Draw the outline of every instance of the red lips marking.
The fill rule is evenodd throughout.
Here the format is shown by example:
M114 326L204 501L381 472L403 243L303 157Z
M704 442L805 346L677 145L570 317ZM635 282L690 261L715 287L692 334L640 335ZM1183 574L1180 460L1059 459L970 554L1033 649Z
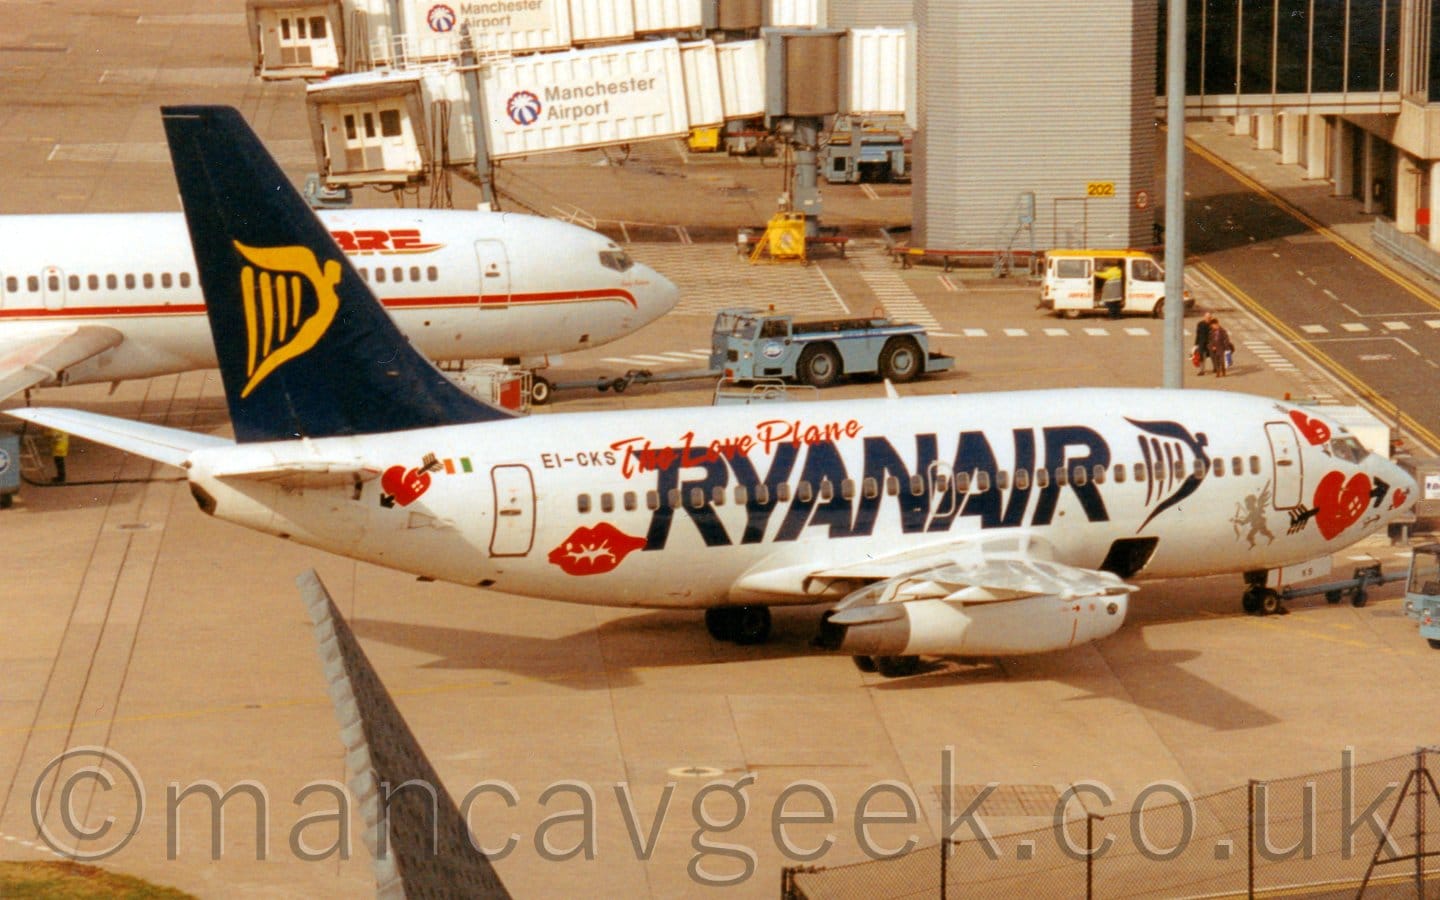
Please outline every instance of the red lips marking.
M1331 436L1330 427L1323 422L1309 417L1299 410L1291 410L1289 416L1311 445L1319 445L1328 442Z
M431 485L431 475L426 471L414 468L410 469L395 464L382 474L381 486L384 493L394 497L396 503L401 506L406 506L418 499Z
M590 575L603 574L616 568L630 552L646 547L647 541L643 538L627 535L609 523L601 523L591 527L580 527L548 554L548 560L570 575Z
M1370 502L1371 482L1368 476L1362 473L1355 473L1347 482L1342 472L1332 471L1321 479L1315 492L1313 504L1317 511L1316 524L1323 537L1327 540L1333 539L1359 519Z
M1408 490L1398 489L1394 492L1391 505L1391 509L1399 509L1408 499Z

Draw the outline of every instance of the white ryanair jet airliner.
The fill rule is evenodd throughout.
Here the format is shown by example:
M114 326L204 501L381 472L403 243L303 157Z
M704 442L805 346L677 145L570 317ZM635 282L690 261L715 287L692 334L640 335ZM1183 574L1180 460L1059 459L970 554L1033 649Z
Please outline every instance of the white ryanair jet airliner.
M523 214L444 210L377 209L320 212L320 220L420 352L432 360L516 359L528 367L544 364L546 355L594 347L622 337L671 310L679 297L674 286L599 233L565 223ZM183 215L177 213L0 216L0 359L0 400L31 387L117 381L215 367L216 361ZM535 376L537 400L548 396L548 383Z
M914 671L920 654L987 656L1051 651L1104 637L1121 627L1131 586L1121 579L1258 572L1327 555L1387 525L1415 496L1414 480L1319 414L1273 399L1219 392L1081 389L732 407L678 408L514 417L452 387L395 329L341 250L288 184L236 112L224 107L174 107L164 116L234 422L235 440L61 409L23 409L13 414L183 468L199 506L212 515L329 551L428 577L530 596L617 606L703 609L712 635L743 643L767 638L770 605L827 603L816 640L890 676ZM290 282L289 305L265 302L267 285Z

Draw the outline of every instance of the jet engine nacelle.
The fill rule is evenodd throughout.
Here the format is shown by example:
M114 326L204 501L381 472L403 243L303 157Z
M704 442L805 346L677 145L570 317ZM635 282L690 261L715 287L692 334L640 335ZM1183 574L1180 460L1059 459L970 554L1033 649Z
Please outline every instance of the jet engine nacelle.
M1122 627L1127 610L1128 596L1124 593L1064 599L1056 596L1037 596L1001 601L974 603L942 599L913 600L836 609L825 613L817 645L857 656L903 656L924 654L970 656L1019 655L1055 651L1107 637Z

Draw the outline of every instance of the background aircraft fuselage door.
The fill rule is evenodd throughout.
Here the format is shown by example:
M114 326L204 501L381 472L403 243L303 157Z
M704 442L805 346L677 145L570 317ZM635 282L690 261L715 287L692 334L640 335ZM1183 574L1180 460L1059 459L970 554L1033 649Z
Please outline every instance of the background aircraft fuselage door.
M46 309L57 310L64 308L65 295L64 278L61 270L56 267L51 266L45 268L42 274L41 282L44 305Z
M1266 425L1266 432L1272 452L1273 464L1273 478L1272 485L1274 506L1278 509L1290 509L1300 507L1303 502L1303 474L1299 440L1294 428L1287 423L1272 422Z
M491 472L494 495L494 528L490 545L490 556L524 556L531 550L535 528L535 501L533 476L526 465L501 465L493 467Z
M500 240L476 240L475 245L480 274L478 289L481 309L506 309L510 302L511 294L508 257L505 246Z

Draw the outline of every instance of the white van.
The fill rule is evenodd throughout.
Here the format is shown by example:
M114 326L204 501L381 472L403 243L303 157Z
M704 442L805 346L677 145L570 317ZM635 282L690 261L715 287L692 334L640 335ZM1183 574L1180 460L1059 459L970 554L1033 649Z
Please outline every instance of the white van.
M1149 253L1137 250L1091 250L1059 249L1046 252L1039 306L1066 318L1074 318L1085 312L1106 310L1100 299L1101 288L1096 274L1113 265L1121 268L1124 303L1121 312L1162 317L1165 294L1165 278L1163 269ZM1183 301L1187 309L1194 303L1187 291Z

